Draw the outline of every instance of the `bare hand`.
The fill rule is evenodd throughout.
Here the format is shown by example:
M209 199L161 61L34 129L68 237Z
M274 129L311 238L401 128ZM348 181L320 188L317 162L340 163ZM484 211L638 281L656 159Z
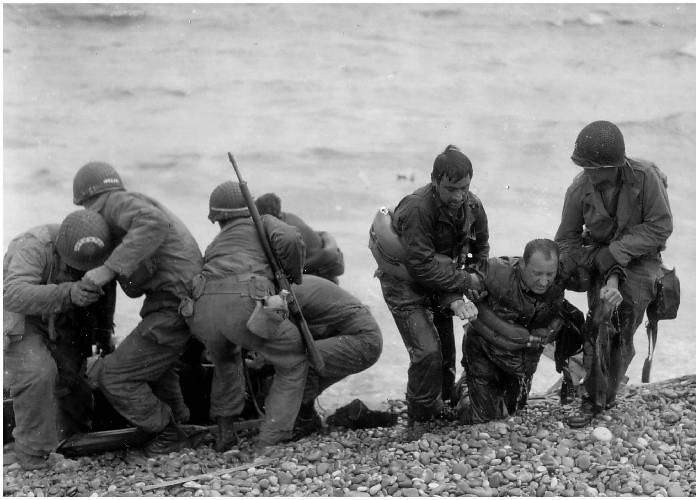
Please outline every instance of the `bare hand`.
M484 290L480 292L476 290L472 289L468 289L464 292L468 300L472 302L477 302L482 299L488 295L488 291Z
M71 302L77 306L84 307L97 301L102 294L102 290L98 288L96 289L95 285L82 281L77 281L72 283L70 290L70 294Z
M600 298L602 302L612 307L613 309L618 307L622 302L623 298L617 287L607 286L602 287L600 293Z
M471 301L467 300L466 302L462 299L458 299L450 304L450 308L453 312L455 316L462 320L471 321L477 318L478 314L478 310L475 305Z
M91 283L100 288L109 282L115 277L116 273L110 269L103 265L98 267L87 272L83 277L83 281L87 281Z

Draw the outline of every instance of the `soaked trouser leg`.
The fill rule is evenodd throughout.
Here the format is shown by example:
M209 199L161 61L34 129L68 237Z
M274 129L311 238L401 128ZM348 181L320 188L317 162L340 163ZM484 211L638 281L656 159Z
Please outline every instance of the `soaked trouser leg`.
M365 307L356 309L363 312L361 317L359 311L356 318L349 317L344 324L344 330L347 334L316 340L315 344L324 361L324 369L319 373L314 368L309 368L302 401L302 405L310 405L326 389L349 375L358 373L370 367L378 360L382 350L382 340L380 331L378 326Z
M245 382L241 349L240 347L232 343L222 334L217 333L202 340L206 348L207 356L214 365L211 392L210 415L213 419L220 417L237 416L243 412L245 405Z
M505 397L508 388L517 390L518 381L516 376L510 376L488 358L481 347L481 339L471 337L464 343L465 347L464 357L466 361L465 370L469 397L466 408L459 408L459 419L461 423L470 424L476 424L506 417L508 414Z
M451 399L456 373L455 365L456 361L456 354L454 328L453 319L452 315L441 311L433 310L433 322L438 333L440 340L442 352L442 399L447 400Z
M597 373L595 367L597 358L594 333L591 329L590 316L587 320L584 337L584 365L586 369L587 379L585 385L587 393L591 397L598 392L600 384L605 384L605 405L610 405L615 401L617 393L635 353L633 341L634 335L643 321L646 309L655 297L655 283L660 264L656 259L646 258L628 266L625 270L626 276L619 289L623 297L623 302L613 314L613 322L616 331L611 341L610 366L609 374L602 380L603 374ZM602 284L599 279L588 294L590 312L599 306L599 295Z
M58 402L55 392L58 376L56 364L48 348L44 336L28 322L22 339L9 345L4 353L4 387L9 388L12 397L16 425L13 432L16 447L28 455L43 456L55 449L58 444L57 427Z
M162 383L161 378L172 368L184 351L190 335L188 327L175 308L156 309L151 312L145 312L146 305L144 305L142 321L119 345L114 352L104 358L103 369L99 379L100 388L111 405L130 422L145 432L156 433L164 429L174 418L172 408L154 394L151 384Z
M383 294L409 355L410 361L406 397L409 417L418 421L430 420L434 414L439 413L442 407L442 349L438 333L435 327L427 296L408 283L383 274L380 279Z

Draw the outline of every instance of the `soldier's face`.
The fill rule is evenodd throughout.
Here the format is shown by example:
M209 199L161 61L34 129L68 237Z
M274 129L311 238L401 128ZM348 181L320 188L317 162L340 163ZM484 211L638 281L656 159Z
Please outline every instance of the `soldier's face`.
M619 168L615 167L586 167L584 170L585 174L590 178L594 186L599 187L608 185L612 185L616 182L619 171Z
M545 293L551 286L555 280L558 268L558 260L556 257L547 255L539 251L535 251L530 258L529 262L522 266L522 279L525 284L533 293L541 295Z
M470 185L471 177L467 176L457 181L453 181L446 176L443 176L439 183L433 182L441 202L447 206L451 210L458 210L465 202Z

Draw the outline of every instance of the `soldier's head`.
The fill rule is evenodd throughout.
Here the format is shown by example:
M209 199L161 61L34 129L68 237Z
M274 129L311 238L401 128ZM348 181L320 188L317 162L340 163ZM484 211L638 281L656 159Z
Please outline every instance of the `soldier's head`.
M115 169L109 164L102 162L89 162L79 169L74 177L73 186L74 205L83 205L96 196L102 193L110 191L121 191L125 190L121 178Z
M448 145L445 150L436 157L431 175L431 183L441 202L452 210L456 210L460 208L466 200L473 174L473 170L471 162L467 156L457 147L453 145Z
M529 290L536 294L540 295L546 293L553 284L557 274L559 262L559 249L555 242L549 239L534 239L526 244L523 254L519 264L521 272L522 281Z
M614 183L619 174L619 167L627 165L627 159L625 153L625 147L624 138L619 128L613 123L606 121L595 121L584 127L577 137L571 159L577 165L584 168L585 174L590 178L594 185L600 185L608 183Z
M279 218L281 213L281 201L279 197L274 193L266 193L255 200L256 207L261 215L269 214L275 217Z
M221 225L230 220L242 217L249 217L250 213L238 182L228 181L217 186L211 193L209 203L209 213L208 218L212 223L219 222Z
M112 239L107 223L99 213L90 210L82 209L71 213L64 219L59 229L55 244L56 250L63 261L71 268L79 272L85 272L103 264L113 249Z

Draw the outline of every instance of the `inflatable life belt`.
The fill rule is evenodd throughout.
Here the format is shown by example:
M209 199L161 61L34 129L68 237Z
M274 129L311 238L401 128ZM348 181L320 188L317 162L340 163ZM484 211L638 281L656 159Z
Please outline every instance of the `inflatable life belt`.
M377 211L369 231L369 248L378 266L379 270L389 275L405 280L411 281L413 280L404 263L406 257L406 253L399 239L399 237L392 227L392 218L393 212L386 207L382 207Z

